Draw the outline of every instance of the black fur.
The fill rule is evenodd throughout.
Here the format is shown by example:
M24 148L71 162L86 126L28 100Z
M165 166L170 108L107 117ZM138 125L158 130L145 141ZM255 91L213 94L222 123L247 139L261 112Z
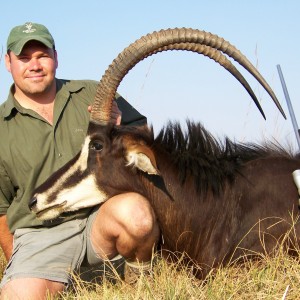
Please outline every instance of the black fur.
M179 172L178 176L183 184L188 177L194 178L196 187L198 191L205 194L208 190L212 190L214 194L218 194L222 191L225 181L232 182L239 171L244 164L254 159L272 156L284 156L289 157L292 155L279 145L272 143L261 145L253 143L236 143L225 137L223 142L217 139L199 123L194 123L187 120L187 130L184 131L178 122L173 123L169 122L167 126L161 130L155 140L154 145L162 148L169 153L169 157L171 157L172 164L176 165Z

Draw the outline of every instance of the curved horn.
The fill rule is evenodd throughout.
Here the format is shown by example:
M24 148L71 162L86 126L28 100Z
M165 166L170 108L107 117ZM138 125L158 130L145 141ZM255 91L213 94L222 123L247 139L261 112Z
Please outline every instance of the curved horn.
M98 86L91 114L91 121L106 125L110 120L111 109L113 100L118 87L125 75L139 62L150 55L154 54L161 51L174 50L176 44L176 50L188 50L192 51L190 47L194 45L205 45L209 48L201 49L196 47L192 48L198 53L206 55L212 59L216 60L217 54L225 53L236 61L255 77L269 94L284 117L286 118L282 108L274 93L268 84L262 76L246 57L235 47L223 39L211 33L194 29L179 28L163 30L146 35L137 40L122 51L109 67L101 79ZM220 63L223 59L224 55L220 55L219 63L233 74L244 85L250 95L254 94L244 78L236 73L227 61ZM252 97L256 104L258 103L257 99Z
M243 76L236 68L227 57L217 50L208 46L199 44L191 43L183 43L179 44L176 44L162 47L147 56L155 54L159 52L170 50L183 50L195 52L200 54L200 53L208 57L218 63L233 75L243 86L247 91L253 100L264 118L266 119L265 115L259 102L251 87Z

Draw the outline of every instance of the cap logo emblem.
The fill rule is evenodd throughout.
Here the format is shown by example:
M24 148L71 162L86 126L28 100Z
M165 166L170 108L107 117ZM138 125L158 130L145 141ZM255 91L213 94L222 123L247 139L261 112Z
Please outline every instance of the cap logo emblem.
M32 23L26 23L25 26L27 29L22 31L25 33L31 33L36 31L37 30L31 27L33 26Z

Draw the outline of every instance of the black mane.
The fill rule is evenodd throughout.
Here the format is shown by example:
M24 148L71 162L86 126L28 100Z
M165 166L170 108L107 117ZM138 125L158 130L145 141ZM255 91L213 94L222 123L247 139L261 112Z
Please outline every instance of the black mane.
M271 156L292 156L284 148L273 143L267 143L260 145L253 143L238 143L234 142L227 137L222 141L215 138L199 123L194 123L187 120L187 130L183 131L179 123L168 123L167 127L163 128L155 139L155 145L161 147L166 151L179 172L178 176L183 185L185 181L190 176L194 178L196 187L198 191L206 193L209 188L216 194L220 193L226 180L232 182L235 176L240 173L240 169L246 162L260 158Z

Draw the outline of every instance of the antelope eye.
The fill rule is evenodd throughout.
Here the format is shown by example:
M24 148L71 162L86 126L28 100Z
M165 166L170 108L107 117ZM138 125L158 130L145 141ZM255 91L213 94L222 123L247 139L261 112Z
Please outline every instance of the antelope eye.
M90 146L91 149L97 151L101 151L103 148L103 146L101 142L99 141L93 141Z

